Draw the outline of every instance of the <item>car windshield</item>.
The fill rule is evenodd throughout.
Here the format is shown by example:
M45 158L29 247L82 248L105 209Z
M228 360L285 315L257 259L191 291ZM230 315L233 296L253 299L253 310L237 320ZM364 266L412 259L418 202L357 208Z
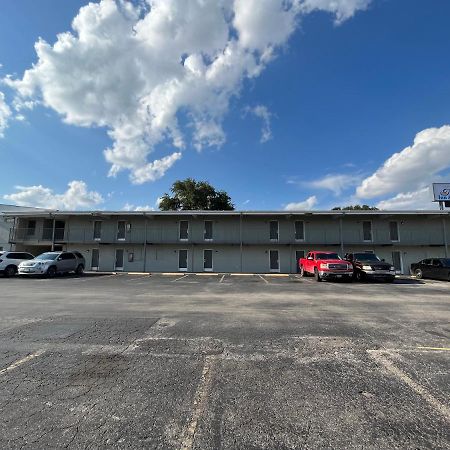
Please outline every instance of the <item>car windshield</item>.
M380 260L375 254L371 253L356 253L355 252L354 257L356 260L367 261L380 261Z
M58 256L58 254L56 253L43 253L35 258L35 259L40 260L55 260Z
M442 259L440 260L442 263L444 267L450 267L450 259L446 258L448 259Z
M341 259L339 255L335 253L317 253L316 256L316 260L328 260L326 259L335 260L339 260Z

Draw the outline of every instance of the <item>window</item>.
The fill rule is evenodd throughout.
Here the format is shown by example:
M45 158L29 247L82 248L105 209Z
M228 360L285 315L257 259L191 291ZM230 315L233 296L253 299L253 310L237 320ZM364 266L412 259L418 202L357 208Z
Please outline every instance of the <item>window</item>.
M390 223L389 221L390 240L393 241L399 241L399 235L398 222L394 221L391 221Z
M279 254L278 250L271 250L269 251L270 263L270 272L278 272L280 271L279 258Z
M134 260L134 252L129 252L128 255L128 262L133 262Z
M178 270L181 271L187 271L188 267L188 250L183 249L178 251Z
M179 239L182 240L188 240L189 230L189 222L187 221L180 221L179 224Z
M278 241L279 237L279 225L278 221L270 221L270 240L273 241Z
M296 221L295 224L295 240L304 240L304 222L302 221Z
M43 240L51 241L53 237L53 219L45 219L43 224L42 237Z
M93 238L95 240L101 240L102 225L102 221L94 221Z
M54 239L59 241L64 240L65 228L65 221L55 221L55 226Z
M364 221L363 224L363 240L366 241L372 241L372 222L368 221Z
M71 260L76 259L74 254L72 253L63 253L60 255L60 259L63 260Z
M119 240L125 240L125 239L126 221L118 221L117 238Z
M36 227L36 220L28 220L27 229L27 233L26 231L27 236L33 236L35 235Z
M92 249L91 270L98 270L99 266L99 249Z
M213 221L205 221L204 224L204 240L209 240L207 241L213 240Z

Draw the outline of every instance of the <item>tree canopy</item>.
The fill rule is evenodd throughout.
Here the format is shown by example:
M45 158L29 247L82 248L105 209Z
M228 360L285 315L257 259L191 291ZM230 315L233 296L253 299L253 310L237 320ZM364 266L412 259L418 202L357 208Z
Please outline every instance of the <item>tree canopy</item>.
M229 195L224 191L216 190L212 185L205 181L197 181L192 178L188 178L184 180L178 180L173 183L171 189L172 196L165 192L160 201L159 206L161 211L194 210L234 210L234 206Z
M378 208L373 206L363 205L350 205L348 206L342 207L338 206L333 208L332 210L378 210Z

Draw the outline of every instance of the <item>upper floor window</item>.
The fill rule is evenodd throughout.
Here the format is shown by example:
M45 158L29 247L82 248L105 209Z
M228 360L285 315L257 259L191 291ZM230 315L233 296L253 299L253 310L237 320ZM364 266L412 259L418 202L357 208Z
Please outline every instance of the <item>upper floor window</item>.
M94 221L94 225L93 236L94 240L100 240L101 238L102 225L102 221Z
M28 220L27 229L27 236L33 236L35 235L36 227L36 220Z
M366 241L372 241L372 222L370 221L364 221L363 224L363 240Z
M182 240L188 240L189 230L189 223L187 220L183 220L179 222L179 239Z
M304 240L304 222L302 221L296 221L295 224L295 240Z
M118 221L117 238L119 240L125 240L126 226L126 222L124 221Z
M394 221L390 221L389 224L390 240L393 241L399 241L399 235L398 222Z
M278 240L279 238L279 225L278 221L270 221L270 240Z
M213 221L209 221L209 220L204 222L204 239L207 240L213 240Z

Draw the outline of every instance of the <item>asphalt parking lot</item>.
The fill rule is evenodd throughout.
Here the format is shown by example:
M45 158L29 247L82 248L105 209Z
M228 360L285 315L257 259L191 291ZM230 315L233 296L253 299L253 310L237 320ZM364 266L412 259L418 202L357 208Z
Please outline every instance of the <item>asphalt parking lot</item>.
M394 284L317 283L311 278L253 275L248 276L176 274L168 275L121 274L72 276L49 279L0 279L0 449L70 448L185 449L301 449L325 448L368 449L450 448L450 283L399 278Z

